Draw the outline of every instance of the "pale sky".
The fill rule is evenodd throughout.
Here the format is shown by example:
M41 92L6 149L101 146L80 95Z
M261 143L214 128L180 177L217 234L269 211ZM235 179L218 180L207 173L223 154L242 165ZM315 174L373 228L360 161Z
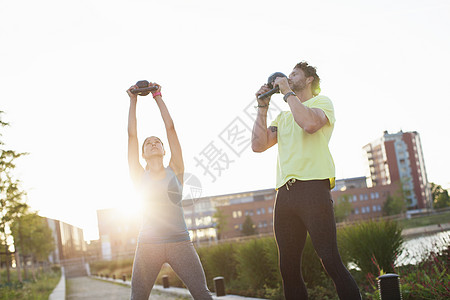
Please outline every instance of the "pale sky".
M449 133L450 87L449 81L450 59L450 2L446 0L416 1L217 1L30 1L0 1L0 110L6 111L2 119L12 125L3 131L6 148L31 153L18 161L17 174L28 194L28 203L42 215L84 228L86 240L98 238L96 210L110 207L133 208L136 197L129 179L127 161L127 120L129 100L125 90L139 80L146 79L161 84L164 99L174 120L182 146L186 170L200 179L204 196L273 188L275 183L276 146L262 154L253 153L241 135L232 141L239 151L234 153L221 138L229 138L227 129L244 130L244 138L254 123L246 113L246 107L256 104L254 95L270 74L277 71L289 74L296 63L305 60L317 67L323 93L334 102L337 121L330 145L335 162L337 179L367 175L361 147L382 136L383 132L416 131L420 133L429 181L450 187ZM149 96L138 99L138 128L140 143L146 136L155 135L167 143L162 121L153 99ZM195 158L202 159L211 142L232 162L220 174L216 173L216 182L197 165ZM287 111L287 106L280 95L273 97L273 106Z

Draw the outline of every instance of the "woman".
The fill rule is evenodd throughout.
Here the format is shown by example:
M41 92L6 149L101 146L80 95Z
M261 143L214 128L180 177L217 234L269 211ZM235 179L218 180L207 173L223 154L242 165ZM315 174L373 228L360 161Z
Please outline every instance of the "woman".
M160 139L154 136L146 138L142 146L142 156L147 163L144 169L139 162L139 149L137 136L136 113L137 96L130 91L139 87L131 86L127 91L130 98L130 104L128 122L128 160L131 179L135 185L141 189L144 195L143 222L139 236L133 267L131 287L131 300L147 300L157 277L163 264L168 263L188 288L194 299L213 299L206 285L205 275L200 260L190 239L184 219L181 201L184 167L181 148L172 119L161 95L161 86L151 82L151 86L158 86L158 90L151 92L160 111L165 126L171 154L171 158L168 167L164 167L163 160L165 153L164 146ZM168 192L172 192L170 198Z

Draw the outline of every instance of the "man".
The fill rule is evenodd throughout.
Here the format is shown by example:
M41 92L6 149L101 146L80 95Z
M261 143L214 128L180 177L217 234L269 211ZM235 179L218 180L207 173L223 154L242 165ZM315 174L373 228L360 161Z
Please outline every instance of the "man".
M334 108L329 98L320 95L320 80L315 68L303 61L295 66L289 78L277 77L272 85L278 86L291 111L281 112L267 129L267 114L270 98L258 99L258 113L253 129L252 146L253 152L262 152L278 143L278 153L276 186L277 192L274 214L274 230L279 252L279 261L286 300L297 299L308 299L306 287L301 274L301 258L308 231L311 237L313 245L327 272L333 280L340 299L351 300L361 298L356 282L343 264L337 248L336 235L336 227L330 190L335 185L335 167L328 145L335 124ZM256 94L257 97L271 89L265 84Z

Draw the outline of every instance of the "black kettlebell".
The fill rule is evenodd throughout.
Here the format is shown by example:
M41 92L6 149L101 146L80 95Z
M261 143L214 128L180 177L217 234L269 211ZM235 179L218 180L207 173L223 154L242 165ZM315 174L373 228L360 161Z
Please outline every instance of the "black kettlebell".
M275 72L269 76L267 83L268 86L271 90L265 93L258 96L258 99L263 99L267 97L271 96L276 93L279 93L279 88L278 86L274 88L273 85L274 80L278 77L287 77L286 75L280 72Z
M268 77L267 85L268 83L269 88L273 89L274 87L273 88L273 83L277 77L287 77L286 75L280 72L276 72L272 74Z
M131 90L132 93L135 94L142 96L145 96L149 94L150 92L158 90L159 87L157 85L155 86L148 86L151 84L146 80L141 80L136 83L136 85L139 88Z

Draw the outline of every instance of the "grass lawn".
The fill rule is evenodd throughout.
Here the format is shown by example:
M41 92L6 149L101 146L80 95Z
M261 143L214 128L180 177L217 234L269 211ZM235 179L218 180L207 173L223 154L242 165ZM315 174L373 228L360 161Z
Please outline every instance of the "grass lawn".
M400 225L405 229L430 225L447 223L450 222L450 211L449 211L438 214L434 214L427 216L418 217L411 219L404 219L399 221Z
M61 275L60 271L55 272L51 271L45 273L37 272L37 280L35 283L31 278L31 270L29 273L29 279L25 280L21 283L17 281L17 274L16 270L10 270L11 278L11 283L6 283L6 269L0 269L0 300L10 300L14 299L27 300L47 300L49 296L58 283Z

